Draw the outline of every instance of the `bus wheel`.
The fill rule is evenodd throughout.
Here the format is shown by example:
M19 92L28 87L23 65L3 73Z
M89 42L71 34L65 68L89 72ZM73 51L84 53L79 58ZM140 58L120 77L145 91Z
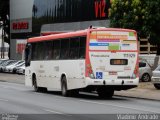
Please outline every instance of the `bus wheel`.
M114 90L112 89L103 88L99 88L97 91L98 94L100 98L106 98L107 99L112 98L113 94L114 94Z
M35 92L39 92L40 90L40 89L37 85L36 77L33 77L33 87Z
M67 83L65 75L62 79L61 84L61 86L62 96L66 96L65 97L69 96L69 91L67 89Z

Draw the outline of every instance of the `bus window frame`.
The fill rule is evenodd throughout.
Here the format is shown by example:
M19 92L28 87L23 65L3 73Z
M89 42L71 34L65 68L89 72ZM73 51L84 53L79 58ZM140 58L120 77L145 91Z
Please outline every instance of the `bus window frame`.
M87 35L83 35L81 36L77 36L62 38L53 39L52 41L52 39L50 40L34 42L33 42L29 44L33 44L35 46L31 48L33 49L31 50L35 49L35 50L33 53L32 51L31 60L34 61L40 61L44 60L42 61L53 60L74 60L85 59L86 55L86 51L87 39ZM42 43L44 47L43 50L47 50L46 49L47 46L44 45L48 43L46 42L51 42L52 44L53 49L52 50L53 57L50 59L45 59L46 55L43 55L44 58L40 59L38 58L34 55L32 54L36 51L36 53L34 54L37 54L37 44L38 46L40 42L41 45ZM73 58L70 58L70 50L74 48L71 48L71 44L70 44L72 40L71 39L77 38L79 43L78 48L76 48L78 52L77 55L78 53L77 57ZM66 58L62 58L61 53L62 55L61 50L62 52L61 44L64 39L68 39L69 43L69 47L67 48L69 53L68 52L68 57ZM85 43L83 47L81 45L81 38L85 38L84 40L85 42L83 43ZM82 49L84 49L83 57L83 59L80 55L81 48ZM60 57L55 57L55 50L58 50L58 56ZM59 47L55 46L57 47L54 46L56 45L55 42L58 42L59 46L58 44ZM46 53L46 51L43 52Z

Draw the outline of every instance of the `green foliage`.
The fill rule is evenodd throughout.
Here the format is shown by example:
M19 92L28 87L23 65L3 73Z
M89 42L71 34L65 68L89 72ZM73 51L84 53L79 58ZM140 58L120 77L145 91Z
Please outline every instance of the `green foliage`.
M143 0L113 0L112 3L110 13L110 19L111 19L110 23L111 27L115 27L126 28L134 29L138 31L140 35L144 36L147 34L144 34L146 30L147 29L143 27L140 25L144 24L145 14L146 8L146 4L143 3Z
M147 6L146 21L147 21L146 24L148 30L150 35L150 39L149 39L151 44L158 45L159 47L160 43L160 33L159 35L160 27L160 6L159 8L160 4L160 0L154 0L150 1L152 0L147 0Z
M112 3L109 15L110 15L110 25L111 27L126 28L135 29L140 37L150 37L149 41L150 41L151 44L158 45L160 44L160 33L159 35L160 27L160 0L112 0Z

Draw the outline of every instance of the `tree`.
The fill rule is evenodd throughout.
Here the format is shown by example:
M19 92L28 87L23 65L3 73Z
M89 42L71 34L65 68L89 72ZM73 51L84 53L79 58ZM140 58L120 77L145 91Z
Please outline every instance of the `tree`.
M157 55L160 55L160 33L159 35L160 27L160 21L159 23L160 17L160 0L112 0L112 3L109 15L110 17L110 26L113 27L127 28L134 29L138 32L138 36L140 37L144 37L149 38L149 42L154 45L157 45Z
M160 1L158 0L147 0L146 3L147 3L147 7L146 20L147 21L146 24L148 28L147 28L149 35L149 42L154 45L157 45L157 55L160 55L160 33L159 35L160 27L160 6L159 8L160 4Z

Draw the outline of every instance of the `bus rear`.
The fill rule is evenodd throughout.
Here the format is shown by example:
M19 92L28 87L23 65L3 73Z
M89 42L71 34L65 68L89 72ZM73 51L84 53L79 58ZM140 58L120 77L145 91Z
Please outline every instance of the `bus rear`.
M114 90L124 90L132 88L137 86L139 82L138 71L138 58L137 35L135 31L134 30L120 29L109 29L105 28L107 29L92 29L89 36L88 41L87 53L86 58L86 69L87 85L90 86L99 86L96 88L107 87L108 87Z

